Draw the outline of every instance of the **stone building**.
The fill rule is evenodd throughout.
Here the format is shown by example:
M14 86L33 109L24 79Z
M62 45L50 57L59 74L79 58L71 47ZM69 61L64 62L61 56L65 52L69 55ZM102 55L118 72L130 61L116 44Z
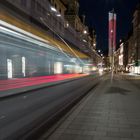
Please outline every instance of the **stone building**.
M136 52L134 42L133 32L131 31L128 36L127 39L126 44L127 54L126 58L127 56L127 62L126 71L134 73L135 69L135 52L136 54L135 50Z
M72 27L76 30L80 37L81 41L85 42L84 43L84 44L88 45L92 52L93 49L96 49L96 34L94 30L92 28L92 32L85 24L85 17L86 19L85 15L81 15L83 16L79 17L79 4L78 0L62 0L62 1L65 5L67 8L67 10L65 12L65 18ZM88 51L86 47L85 50L86 51Z
M126 65L126 71L133 73L138 73L136 74L140 73L140 4L138 4L134 13L133 18L133 22L132 20L133 26L133 30L129 33L127 38L125 42L125 48L126 52L124 56L126 58L126 62L125 67Z
M120 71L119 62L120 48L118 49L114 52L114 62L115 66L114 64L114 70L118 72Z
M128 48L126 40L121 40L119 44L119 48L115 51L114 56L114 66L116 73L117 71L120 72L125 72L126 70L127 63L128 57L127 58L128 54L128 51L127 46Z
M0 79L18 78L40 76L64 73L69 73L77 71L77 67L81 71L83 65L91 63L96 62L95 58L96 54L91 48L88 41L84 42L82 36L77 32L75 28L70 25L69 26L65 26L66 21L64 16L66 12L67 6L66 1L54 0L5 0L1 2L0 7L1 30L0 31L0 68Z
M67 1L67 4L65 1L65 4L67 8L66 12L65 13L65 17L67 21L68 19L69 24L73 27L78 31L82 29L82 25L80 25L81 21L78 14L79 12L79 5L78 0L70 0L72 1Z
M52 5L60 14L60 15L64 17L66 9L66 7L64 3L60 0L49 0Z
M134 55L135 63L135 71L136 73L140 73L140 4L138 4L134 13L133 18L133 32L134 46L133 46L135 49Z
M120 67L119 65L119 70L124 70L122 71L129 72L139 74L140 74L140 4L138 4L134 13L133 18L133 22L132 20L133 26L133 27L132 31L129 32L127 37L126 38L123 42L123 43L116 52L115 55L115 60L116 62L114 63L118 64L118 61L120 61L122 66ZM120 54L121 52L119 51L123 51L122 55ZM117 64L116 67L118 67ZM122 47L123 46L123 50ZM118 56L119 54L119 58ZM122 58L123 56L123 60Z

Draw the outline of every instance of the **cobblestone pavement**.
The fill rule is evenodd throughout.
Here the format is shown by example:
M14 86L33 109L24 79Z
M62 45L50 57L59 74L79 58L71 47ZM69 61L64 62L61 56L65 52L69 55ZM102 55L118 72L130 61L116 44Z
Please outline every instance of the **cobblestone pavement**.
M45 136L41 139L48 140L140 140L140 89L133 85L130 80L125 80L119 77L120 76L115 76L113 83L111 85L109 77L105 76L102 80L98 87L90 92L88 96L86 96L72 112L63 122L49 138L46 138Z

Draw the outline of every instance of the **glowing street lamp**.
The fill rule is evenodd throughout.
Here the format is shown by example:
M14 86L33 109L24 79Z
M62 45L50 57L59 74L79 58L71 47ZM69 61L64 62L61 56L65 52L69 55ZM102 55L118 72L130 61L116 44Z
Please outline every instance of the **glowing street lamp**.
M69 25L68 21L65 21L64 26L66 28L70 27L69 26Z
M56 15L57 17L61 17L61 15L59 14Z
M85 34L87 34L87 31L85 30L82 32Z
M66 26L69 27L69 23L67 23Z
M51 7L51 9L53 12L57 12L57 10L53 7Z
M83 42L87 43L88 42L84 39L83 38Z

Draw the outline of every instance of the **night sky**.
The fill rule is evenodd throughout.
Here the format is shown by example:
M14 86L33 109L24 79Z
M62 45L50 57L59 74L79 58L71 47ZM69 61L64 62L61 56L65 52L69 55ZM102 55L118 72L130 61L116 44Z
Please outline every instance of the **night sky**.
M97 38L97 49L101 49L105 55L106 53L107 55L108 45L108 12L112 10L114 7L116 14L117 12L117 43L121 38L125 37L132 28L132 24L133 14L137 4L139 0L99 0L79 0L80 8L80 15L85 14L86 16L86 25L90 26L88 27L92 27L96 30Z

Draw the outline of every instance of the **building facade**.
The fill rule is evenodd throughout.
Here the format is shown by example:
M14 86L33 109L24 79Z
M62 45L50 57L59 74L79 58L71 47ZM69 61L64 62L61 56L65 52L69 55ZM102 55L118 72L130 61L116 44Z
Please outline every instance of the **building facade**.
M116 66L119 71L123 71L132 73L136 74L140 74L140 4L138 4L134 13L133 18L133 22L132 20L133 25L133 29L132 30L128 35L124 41L122 42L121 43L118 50L116 52L116 57L115 59L116 63L119 62L119 66L120 67Z
M1 2L0 9L0 69L0 79L20 78L27 77L41 76L48 75L66 73L78 73L83 71L86 64L93 62L90 56L89 52L84 52L84 47L90 50L89 46L81 41L81 37L79 35L75 30L75 29L70 26L65 26L66 21L63 15L65 13L66 7L61 1L52 1L54 2L51 6L51 1L45 0L6 0Z
M88 53L89 53L90 56L94 58L92 59L95 60L95 56L97 56L93 50L97 49L96 48L96 35L94 30L90 31L88 27L85 24L85 17L86 19L85 15L82 15L80 19L79 14L79 4L78 0L62 0L65 5L67 8L67 10L65 12L65 18L68 22L75 30L79 36L81 41L83 42L85 46L89 46L89 49L86 49L88 48L83 46L83 50ZM94 61L95 63L97 62L95 61Z
M135 62L135 71L134 69L135 73L139 73L140 75L140 4L138 4L134 13L133 20L133 33L134 45L133 47L135 50L136 51L132 53L135 53L133 55Z

